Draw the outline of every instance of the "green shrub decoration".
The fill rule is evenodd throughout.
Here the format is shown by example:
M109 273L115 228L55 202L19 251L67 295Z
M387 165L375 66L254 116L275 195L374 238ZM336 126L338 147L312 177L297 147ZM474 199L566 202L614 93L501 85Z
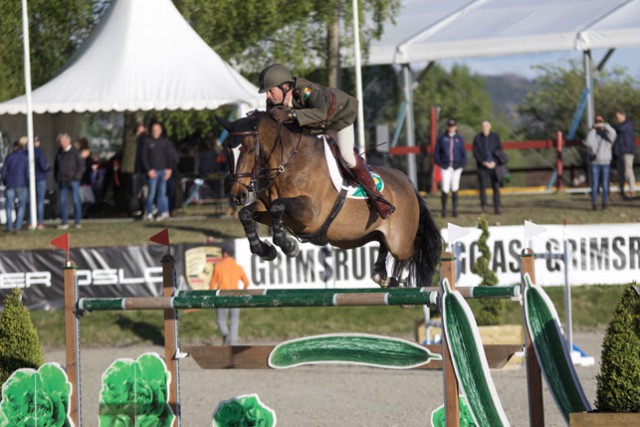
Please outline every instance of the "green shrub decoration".
M481 215L478 219L476 225L482 232L477 242L481 255L471 267L471 271L481 277L481 286L494 286L498 284L498 279L495 273L490 267L491 255L491 251L487 243L488 239L490 235L488 222L485 216ZM477 325L496 325L502 323L505 310L504 301L500 299L481 299L476 303L479 310L476 314L475 312Z
M43 354L37 332L31 320L29 312L22 303L22 291L15 289L5 298L4 307L0 319L0 383L4 383L16 369L29 368L37 369L43 362Z
M596 404L596 410L603 412L640 412L640 296L635 284L629 286L621 297L605 335L602 348L600 373L597 377Z

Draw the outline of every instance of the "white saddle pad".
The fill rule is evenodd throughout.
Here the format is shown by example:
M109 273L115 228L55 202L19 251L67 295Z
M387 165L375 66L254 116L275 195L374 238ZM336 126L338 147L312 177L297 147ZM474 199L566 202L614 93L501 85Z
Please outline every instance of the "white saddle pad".
M341 191L343 187L347 189L347 196L345 197L356 199L364 199L368 197L361 186L343 186L343 179L339 171L337 161L333 155L329 146L326 137L323 135L318 136L322 141L324 148L325 157L329 171L331 180L337 191ZM383 191L384 187L384 183L379 175L371 170L371 174L379 191Z

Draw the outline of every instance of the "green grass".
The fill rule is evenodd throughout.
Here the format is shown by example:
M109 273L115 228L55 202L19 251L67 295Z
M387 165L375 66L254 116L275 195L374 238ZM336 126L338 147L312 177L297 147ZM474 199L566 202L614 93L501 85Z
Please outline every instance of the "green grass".
M395 307L381 308L331 308L242 309L240 335L243 342L276 342L283 339L330 332L351 332L374 333L412 338L416 323L422 320L422 308L403 309ZM125 222L85 222L81 230L69 230L71 247L84 247L147 244L149 237L165 227L169 228L171 242L204 242L208 239L220 240L243 236L242 227L238 220L221 218L213 207L204 205L181 210L178 216L165 223ZM592 212L588 194L555 194L503 195L503 215L487 214L490 224L517 225L528 219L540 224L559 224L566 220L569 224L638 222L640 215L640 200L624 201L614 194L608 210ZM161 344L163 340L162 312L103 312L85 315L81 322L81 341L84 346L122 346L154 343ZM587 328L602 327L608 323L623 287L619 286L582 286L572 288L573 328ZM183 343L220 342L212 311L181 312L180 337ZM62 311L43 312L34 310L32 315L45 349L64 345L64 317ZM0 237L0 250L51 249L49 241L63 233L50 227L44 231L33 231ZM478 196L460 197L459 217L453 222L461 226L474 226L480 212ZM555 305L560 317L564 322L563 287L545 288ZM508 301L505 323L522 323L521 305ZM428 195L427 201L439 227L445 227L448 219L439 218L439 195ZM260 227L262 234L268 230L264 227Z

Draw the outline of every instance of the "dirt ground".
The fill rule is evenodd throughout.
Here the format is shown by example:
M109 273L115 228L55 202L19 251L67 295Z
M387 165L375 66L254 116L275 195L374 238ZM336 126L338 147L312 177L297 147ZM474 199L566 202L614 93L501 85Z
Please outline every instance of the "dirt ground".
M263 402L275 410L279 426L287 427L354 426L369 426L373 425L402 427L429 426L431 412L443 403L443 383L441 371L400 371L358 367L326 366L302 367L283 371L261 370L203 370L191 359L182 359L180 367L181 376L182 426L189 427L211 426L211 415L218 402L240 394L257 393ZM118 357L136 358L145 352L152 351L163 354L163 347L140 347L92 349L83 350L81 355L83 426L97 426L98 397L101 383L101 374ZM491 372L503 406L512 426L529 426L525 367ZM589 401L594 402L601 347L604 331L586 332L574 332L574 341L585 353L596 358L595 365L588 367L575 367ZM564 426L563 421L545 384L544 399L546 426ZM65 364L64 350L55 350L46 353L46 360Z

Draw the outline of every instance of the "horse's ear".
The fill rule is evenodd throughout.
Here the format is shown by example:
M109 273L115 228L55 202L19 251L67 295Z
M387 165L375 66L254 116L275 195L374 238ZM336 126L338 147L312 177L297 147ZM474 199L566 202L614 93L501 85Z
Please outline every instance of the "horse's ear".
M214 117L219 124L226 130L230 132L232 127L232 123L225 119L216 115L214 115Z

